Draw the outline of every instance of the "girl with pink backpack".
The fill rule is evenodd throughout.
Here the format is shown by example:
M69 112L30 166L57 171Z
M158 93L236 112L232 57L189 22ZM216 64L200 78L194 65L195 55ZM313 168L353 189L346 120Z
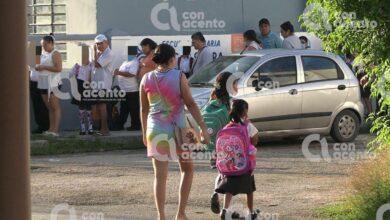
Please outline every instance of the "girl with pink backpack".
M245 219L257 219L257 213L253 209L253 192L256 191L255 180L253 171L254 171L256 164L256 148L254 147L257 143L259 138L257 129L248 119L248 104L246 101L238 99L233 101L232 107L230 113L231 122L218 133L216 144L217 161L216 163L220 176L217 182L215 191L218 193L225 194L223 208L220 214L221 219L231 219L233 213L229 209L232 197L238 194L247 194L247 200L248 214Z

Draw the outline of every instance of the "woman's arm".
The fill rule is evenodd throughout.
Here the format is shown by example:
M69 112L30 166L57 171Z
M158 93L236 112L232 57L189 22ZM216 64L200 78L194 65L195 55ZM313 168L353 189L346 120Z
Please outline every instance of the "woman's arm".
M62 61L61 54L59 52L55 51L53 54L53 62L54 66L50 66L40 65L40 67L44 70L46 70L52 72L58 73L62 71Z
M149 112L149 102L147 96L147 95L144 89L144 85L141 85L140 90L140 102L141 106L140 110L141 116L141 120L143 139L144 145L147 146L146 134L147 124L147 119Z
M210 143L210 138L208 133L207 131L207 127L203 120L203 118L198 107L193 98L189 87L187 79L184 74L181 74L181 93L184 103L191 114L194 118L197 123L200 127L202 131L202 135L206 144Z

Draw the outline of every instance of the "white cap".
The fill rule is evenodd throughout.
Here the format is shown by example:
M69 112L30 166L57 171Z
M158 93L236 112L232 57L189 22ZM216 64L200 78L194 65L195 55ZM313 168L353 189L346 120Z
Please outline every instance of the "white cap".
M101 34L100 34L96 36L95 39L95 43L100 43L106 41L107 41L107 37L105 35Z

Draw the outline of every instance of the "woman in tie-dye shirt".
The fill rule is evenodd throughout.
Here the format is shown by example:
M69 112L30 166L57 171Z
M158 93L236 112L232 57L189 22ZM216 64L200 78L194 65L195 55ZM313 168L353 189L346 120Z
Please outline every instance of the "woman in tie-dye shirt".
M205 144L209 142L209 136L207 132L207 128L204 122L199 109L193 99L185 75L175 69L176 63L175 52L174 48L166 44L162 44L158 46L152 60L158 65L156 70L148 73L142 78L140 91L141 105L143 140L147 148L148 157L152 158L154 167L155 177L154 191L158 213L158 219L165 220L165 191L168 168L168 160L178 157L181 172L180 199L176 219L187 219L185 210L191 187L193 175L193 167L192 160L180 157L181 147L175 145L174 127L177 126L183 128L186 126L184 107L185 104L188 110L201 128Z

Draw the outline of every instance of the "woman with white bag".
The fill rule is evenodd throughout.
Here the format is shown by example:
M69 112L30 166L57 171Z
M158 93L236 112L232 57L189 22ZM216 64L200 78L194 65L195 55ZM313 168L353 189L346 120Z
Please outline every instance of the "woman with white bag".
M62 71L62 60L61 55L54 47L55 42L54 36L50 35L46 35L41 41L43 51L40 60L40 64L34 68L39 72L38 79L38 88L42 96L43 100L49 111L49 119L50 123L49 130L43 133L46 135L57 137L59 136L59 128L61 117L61 110L59 102L59 98L54 95L52 91L56 87L60 88L60 85L52 85L52 82L55 76Z

